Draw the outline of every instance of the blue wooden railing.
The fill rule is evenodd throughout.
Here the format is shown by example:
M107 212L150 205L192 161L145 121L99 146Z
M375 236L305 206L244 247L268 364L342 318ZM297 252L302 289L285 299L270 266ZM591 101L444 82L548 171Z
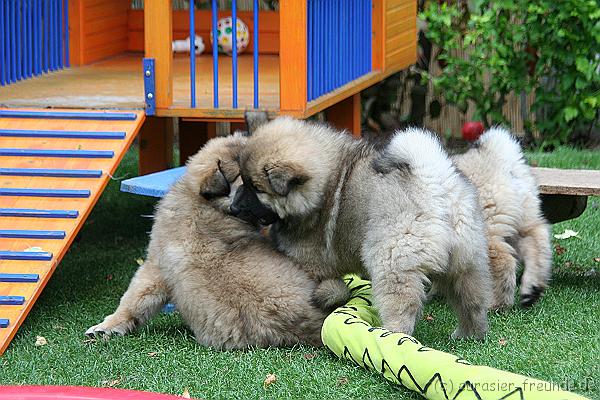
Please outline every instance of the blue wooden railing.
M307 50L307 94L308 102L342 86L351 81L371 71L372 67L372 0L307 0Z
M68 9L68 0L0 0L0 85L2 86L55 70L62 69L69 66Z
M232 108L238 108L238 63L237 40L237 4L236 0L231 0L231 13L233 30L232 33ZM259 0L253 0L253 21L254 25L253 46L253 75L254 93L253 104L254 108L259 108L258 83L258 65L259 55L258 51L259 7ZM216 44L212 47L213 65L213 108L219 108L218 47ZM193 50L190 53L190 92L191 96L190 107L196 109L196 56ZM190 41L190 49L195 49L195 13L194 2L190 1L189 14L190 29L189 33ZM217 0L212 0L211 4L212 14L212 35L215 41L217 40L218 9Z

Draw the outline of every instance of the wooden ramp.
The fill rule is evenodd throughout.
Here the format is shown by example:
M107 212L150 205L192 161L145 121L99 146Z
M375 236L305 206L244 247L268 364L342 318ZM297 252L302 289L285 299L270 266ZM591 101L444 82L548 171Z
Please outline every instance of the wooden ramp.
M4 352L81 227L144 121L146 115L141 111L126 112L75 110L24 110L0 109L0 355Z

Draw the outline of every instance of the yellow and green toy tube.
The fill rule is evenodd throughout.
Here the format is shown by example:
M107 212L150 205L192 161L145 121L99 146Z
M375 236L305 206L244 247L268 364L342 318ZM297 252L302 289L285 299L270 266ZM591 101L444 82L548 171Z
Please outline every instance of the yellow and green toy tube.
M371 304L371 283L354 276L345 278L353 296L346 305L337 309L325 320L322 330L322 342L340 358L348 359L359 366L377 371L386 379L397 384L399 383L429 399L442 400L454 399L459 400L473 399L536 400L558 400L585 399L584 397L562 390L555 384L484 366L473 365L456 356L426 347L412 337L401 333L392 332L379 327L380 321L376 311Z

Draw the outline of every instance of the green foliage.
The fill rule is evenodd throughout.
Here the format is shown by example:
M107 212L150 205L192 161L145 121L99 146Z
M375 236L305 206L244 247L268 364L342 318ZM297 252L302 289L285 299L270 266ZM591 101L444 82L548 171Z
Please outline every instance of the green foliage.
M535 92L535 101L532 108L538 116L533 127L538 129L546 142L567 142L572 132L590 128L593 121L597 119L600 107L600 9L597 0L567 0L558 2L549 0L479 0L469 9L464 2L455 4L432 4L420 15L427 23L427 37L443 51L437 56L441 63L446 64L442 74L436 77L426 74L448 102L466 111L469 101L475 105L477 116L487 125L506 122L501 110L509 93ZM454 50L468 49L466 58L457 56Z

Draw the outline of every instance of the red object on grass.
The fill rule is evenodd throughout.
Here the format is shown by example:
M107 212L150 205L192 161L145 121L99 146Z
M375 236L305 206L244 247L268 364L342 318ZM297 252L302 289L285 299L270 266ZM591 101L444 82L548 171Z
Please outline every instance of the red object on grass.
M71 400L177 400L181 400L182 397L163 394L139 391L119 389L67 386L0 386L0 400L56 400L60 399Z
M478 121L470 121L472 122L467 122L463 125L462 130L462 136L464 140L470 141L474 141L478 139L484 131L484 127L482 123Z

